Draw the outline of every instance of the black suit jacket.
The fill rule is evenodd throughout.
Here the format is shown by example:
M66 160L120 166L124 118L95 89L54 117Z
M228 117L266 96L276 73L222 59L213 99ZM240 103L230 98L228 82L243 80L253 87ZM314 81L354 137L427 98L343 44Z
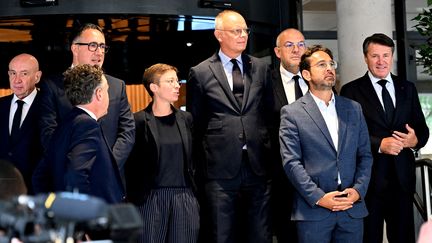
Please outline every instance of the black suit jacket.
M31 183L31 177L34 170L42 155L42 147L40 142L39 133L37 122L39 118L38 108L40 100L40 95L38 92L22 124L18 135L19 137L15 145L10 142L9 127L9 117L11 102L13 98L13 95L11 95L0 98L0 110L3 115L0 116L0 158L11 162L22 174L28 190L31 195L33 191Z
M136 142L129 158L125 166L127 197L128 201L140 206L146 199L150 193L150 190L154 188L154 180L158 173L159 159L159 136L155 118L152 111L152 102L146 108L134 114L136 125ZM185 164L184 169L185 180L195 189L194 178L194 168L192 156L192 125L193 127L192 117L190 113L178 110L173 107L176 119L176 123L179 129L183 145L184 157Z
M105 74L109 85L109 95L110 101L108 110L108 114L100 119L101 127L110 147L113 151L114 156L121 170L133 146L135 138L135 125L127 98L125 84L123 81ZM41 140L45 150L48 148L49 142L57 126L62 122L73 107L67 97L64 91L63 76L59 75L44 80L40 83L41 87L41 102L40 111L43 115L39 121L41 133Z
M378 152L382 139L386 137L390 137L393 131L407 132L405 126L407 124L414 129L418 140L417 149L423 147L426 143L429 137L429 132L420 104L417 91L413 83L400 79L396 76L392 75L395 90L396 102L396 107L393 121L390 125L386 121L384 110L374 89L367 72L364 76L343 86L340 94L354 100L361 104L368 127L374 161L370 186L370 190L374 190L380 192L385 186L383 179L388 172L390 162L395 164L397 177L402 188L409 193L413 193L415 189L415 168L413 152L408 148L403 149L397 156L386 155Z
M269 161L270 140L268 130L271 119L271 112L273 108L273 102L270 72L268 65L258 59L248 55L242 55L244 78L244 91L242 107L239 106L229 86L220 58L217 53L196 66L191 68L187 85L187 109L191 112L194 119L196 140L199 145L198 149L201 153L201 160L206 177L212 179L231 179L237 175L241 165L242 157L242 147L246 143L249 161L253 171L258 175L265 175Z
M107 141L103 135L99 123L84 111L78 108L73 108L64 121L56 130L52 137L51 141L46 154L39 164L35 171L33 178L35 192L40 193L63 191L72 191L77 189L81 193L92 195L102 198L109 203L120 203L124 198L124 190L119 170Z

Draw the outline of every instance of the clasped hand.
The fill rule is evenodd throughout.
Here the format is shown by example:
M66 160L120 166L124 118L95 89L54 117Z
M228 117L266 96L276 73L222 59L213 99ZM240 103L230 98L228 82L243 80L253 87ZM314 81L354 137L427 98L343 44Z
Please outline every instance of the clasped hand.
M414 130L407 123L405 126L408 132L406 133L401 132L397 131L394 131L391 137L387 137L381 140L380 151L383 153L393 155L397 155L405 148L414 148L417 144L418 141Z
M343 192L338 191L334 191L326 193L318 202L318 205L322 207L326 208L332 211L343 211L352 208L354 203L358 200L359 200L360 196L356 190L352 188L346 188Z

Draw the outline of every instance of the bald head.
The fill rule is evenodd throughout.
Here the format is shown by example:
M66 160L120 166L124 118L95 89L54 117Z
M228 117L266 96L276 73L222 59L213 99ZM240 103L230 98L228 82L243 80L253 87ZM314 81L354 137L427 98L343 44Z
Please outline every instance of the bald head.
M231 58L235 58L241 54L246 48L248 39L249 30L246 23L245 19L238 13L234 11L230 10L224 10L216 16L215 23L215 30L214 34L220 45L222 52L226 55Z
M10 61L8 73L9 77L10 87L15 95L20 99L24 99L26 97L35 89L35 86L40 80L42 73L39 69L39 64L36 58L29 54L24 53L16 56Z
M276 40L276 46L274 49L275 55L279 58L284 69L296 75L299 71L299 67L300 59L306 49L304 43L305 40L303 34L296 29L290 28L286 29L279 34Z

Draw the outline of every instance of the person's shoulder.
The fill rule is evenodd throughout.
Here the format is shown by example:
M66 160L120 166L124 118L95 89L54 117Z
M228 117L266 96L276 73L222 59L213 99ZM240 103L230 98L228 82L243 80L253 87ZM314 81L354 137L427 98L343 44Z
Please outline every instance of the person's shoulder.
M204 68L210 65L210 64L215 62L219 60L218 55L217 57L217 53L216 53L212 55L206 59L202 61L196 65L191 68L192 69L199 69Z
M11 95L5 95L7 96L0 97L0 103L4 103L11 102L12 98L13 98L13 94L9 94Z

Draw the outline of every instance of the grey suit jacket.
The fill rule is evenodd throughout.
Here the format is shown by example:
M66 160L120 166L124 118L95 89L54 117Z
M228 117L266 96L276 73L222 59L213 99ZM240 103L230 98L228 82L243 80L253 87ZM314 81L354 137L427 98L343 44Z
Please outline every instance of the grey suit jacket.
M339 122L338 145L337 151L333 143L329 131L316 103L309 92L297 101L282 108L281 113L280 139L281 153L284 169L288 177L296 189L292 214L292 220L321 220L327 217L331 211L315 204L327 192L336 191L338 186L337 174L340 173L342 188L354 188L359 192L361 199L365 197L370 177L372 162L368 130L359 104L343 97L335 96L336 102L336 108ZM367 210L363 200L359 200L353 207L347 211L350 216L356 218L361 218L367 216Z

